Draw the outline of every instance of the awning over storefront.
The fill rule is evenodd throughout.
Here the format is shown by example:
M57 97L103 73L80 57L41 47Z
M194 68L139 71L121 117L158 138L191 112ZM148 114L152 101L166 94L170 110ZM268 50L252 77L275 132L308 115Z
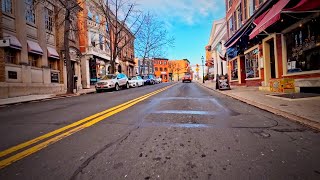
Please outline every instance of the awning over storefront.
M57 59L61 59L59 57L58 51L57 53L56 49L49 47L47 47L48 55L48 57Z
M291 8L284 9L284 11L293 12L300 12L312 10L319 9L320 7L320 1L318 0L301 0L297 5Z
M43 55L43 51L39 45L38 43L31 41L27 40L28 48L28 52L31 53L42 55Z
M22 49L22 46L18 39L14 36L6 33L3 33L4 39L9 39L10 47L11 48L17 49L20 50Z
M259 23L251 33L249 36L250 39L254 38L256 36L263 31L268 27L275 23L276 22L280 19L281 12L286 5L287 5L290 0L280 0L280 1L273 5L268 12L262 19ZM260 18L259 16L257 19ZM261 17L263 15L262 13Z

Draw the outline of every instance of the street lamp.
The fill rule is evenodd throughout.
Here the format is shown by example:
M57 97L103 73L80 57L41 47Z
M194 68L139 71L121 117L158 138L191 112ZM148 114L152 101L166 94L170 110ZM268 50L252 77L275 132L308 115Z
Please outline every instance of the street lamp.
M204 57L202 56L201 58L202 62L203 76L202 75L203 83L205 83L204 76Z

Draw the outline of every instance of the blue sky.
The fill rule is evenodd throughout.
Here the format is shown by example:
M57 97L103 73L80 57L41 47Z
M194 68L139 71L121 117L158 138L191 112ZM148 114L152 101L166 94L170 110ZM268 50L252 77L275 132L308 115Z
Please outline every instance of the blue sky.
M186 58L190 60L192 64L201 63L201 56L205 56L205 51L204 47L206 46L208 42L213 20L216 20L225 17L225 4L224 0L136 0L142 10L149 11L154 13L164 22L170 33L175 39L175 47L171 48L167 53L167 59L182 59Z

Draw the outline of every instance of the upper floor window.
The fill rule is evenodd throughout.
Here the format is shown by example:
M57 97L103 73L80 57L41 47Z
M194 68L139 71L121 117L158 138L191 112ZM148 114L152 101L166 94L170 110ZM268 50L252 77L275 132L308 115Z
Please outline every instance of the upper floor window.
M2 12L8 13L12 14L12 0L2 0Z
M242 13L241 4L240 4L237 9L237 15L238 27L239 29L242 25Z
M100 24L98 23L100 23L100 19L98 13L95 17L96 21L96 23Z
M163 69L164 68L160 67L160 71L163 71Z
M247 0L243 0L243 11L245 21L247 18L248 20L248 13Z
M26 9L25 10L25 14L26 20L27 22L35 24L35 14L34 5L34 1L32 0L25 0Z
M228 8L229 10L232 6L233 0L228 0Z
M53 30L53 11L47 8L45 8L45 26L47 30L52 32Z
M255 10L255 0L249 0L249 16L252 16Z
M95 34L96 33L92 32L90 34L90 41L92 46L95 47L96 45L95 38Z
M229 34L230 36L233 35L233 16L231 16L229 20Z
M100 33L99 35L99 46L102 51L103 49L103 37Z

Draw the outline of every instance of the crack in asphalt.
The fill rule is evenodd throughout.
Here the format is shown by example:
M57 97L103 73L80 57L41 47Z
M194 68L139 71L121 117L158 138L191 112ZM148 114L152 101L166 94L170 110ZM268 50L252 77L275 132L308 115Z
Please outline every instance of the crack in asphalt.
M121 143L127 139L131 134L134 131L140 128L140 126L138 126L132 129L128 132L124 134L124 135L112 142L107 144L100 149L84 161L74 172L70 179L71 180L76 180L78 175L78 174L82 173L83 169L85 169L98 155L102 153L107 149L116 144Z

